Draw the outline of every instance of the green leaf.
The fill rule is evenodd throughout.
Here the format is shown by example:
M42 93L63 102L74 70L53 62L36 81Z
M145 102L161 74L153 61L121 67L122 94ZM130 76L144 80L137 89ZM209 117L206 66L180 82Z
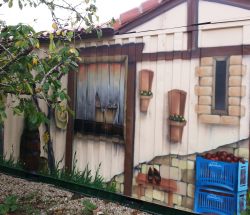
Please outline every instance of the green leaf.
M8 5L8 6L10 9L13 5L13 0L9 0Z
M50 84L49 83L45 83L43 86L44 91L48 92L47 91L49 90Z
M50 40L49 49L50 53L51 52L55 51L56 47L54 41L52 40Z
M21 9L22 11L23 7L21 0L18 0L18 4L20 9Z
M22 111L22 110L19 109L21 108L15 107L13 109L13 113L17 115L21 115Z

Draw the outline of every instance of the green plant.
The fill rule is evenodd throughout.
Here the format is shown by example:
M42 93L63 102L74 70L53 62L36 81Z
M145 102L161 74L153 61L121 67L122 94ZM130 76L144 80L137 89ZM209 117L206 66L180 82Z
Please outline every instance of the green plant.
M10 195L6 197L3 203L4 204L0 204L0 215L5 215L9 213L9 212L13 212L17 211L20 207L20 205L18 203L18 197L14 195Z
M169 116L169 120L175 121L178 122L186 122L185 118L184 117L184 116L176 114L171 115Z
M154 94L150 91L148 91L142 90L141 92L140 90L140 95L143 96L152 96Z
M250 215L250 192L247 193L247 197L246 210L242 212L241 211L241 215Z
M90 215L94 212L92 211L97 209L97 206L88 199L84 199L82 203L84 207L83 212L84 215Z

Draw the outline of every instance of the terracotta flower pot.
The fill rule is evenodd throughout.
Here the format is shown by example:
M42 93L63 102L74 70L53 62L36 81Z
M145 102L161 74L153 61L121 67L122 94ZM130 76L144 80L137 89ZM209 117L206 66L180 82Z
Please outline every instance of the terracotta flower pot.
M186 121L184 122L179 122L171 120L168 120L169 128L169 137L170 141L175 143L183 141L182 140L183 127L186 125Z
M140 95L140 111L143 112L147 112L148 107L150 102L150 99L154 96L144 96Z

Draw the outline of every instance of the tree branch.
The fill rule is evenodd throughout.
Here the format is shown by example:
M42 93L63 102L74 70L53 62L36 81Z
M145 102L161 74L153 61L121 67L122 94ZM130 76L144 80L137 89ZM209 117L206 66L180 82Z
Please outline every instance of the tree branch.
M8 51L8 53L12 58L12 59L16 58L14 56L5 46L0 43L0 45L7 53Z
M33 47L29 47L29 48L24 50L21 52L15 57L14 58L12 61L10 61L0 68L1 71L2 69L2 71L9 67L9 66L15 62L21 57L29 54L33 49Z
M44 77L41 82L40 84L42 87L48 77L57 69L64 63L62 62L61 62L55 66L51 69L50 68L49 72L44 75Z

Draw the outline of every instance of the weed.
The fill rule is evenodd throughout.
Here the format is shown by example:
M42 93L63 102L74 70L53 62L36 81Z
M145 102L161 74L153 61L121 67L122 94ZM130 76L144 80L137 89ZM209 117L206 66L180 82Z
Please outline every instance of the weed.
M93 210L97 209L97 206L88 199L85 200L84 199L82 203L84 207L83 212L84 215L91 215L93 214Z
M18 199L18 197L14 195L9 195L11 196L7 196L4 201L3 204L0 204L0 215L5 215L9 213L9 212L13 212L17 211L20 207L17 201Z
M115 192L116 190L116 185L114 181L107 183L104 182L104 178L100 175L101 163L99 165L93 177L91 169L89 169L89 165L87 163L87 165L83 171L79 171L77 168L77 163L76 154L75 152L73 159L72 171L69 171L64 168L60 168L60 164L63 162L64 156L56 163L56 167L54 171L52 172L49 171L46 166L47 166L45 159L41 159L44 165L40 165L44 167L39 168L39 174L44 175L55 177L54 178L63 180L76 183L81 185L85 185L100 189L103 189L111 192ZM9 158L10 159L6 159L6 156L4 156L0 157L0 164L14 168L22 169L22 166L19 161L15 162L13 155L12 153Z

